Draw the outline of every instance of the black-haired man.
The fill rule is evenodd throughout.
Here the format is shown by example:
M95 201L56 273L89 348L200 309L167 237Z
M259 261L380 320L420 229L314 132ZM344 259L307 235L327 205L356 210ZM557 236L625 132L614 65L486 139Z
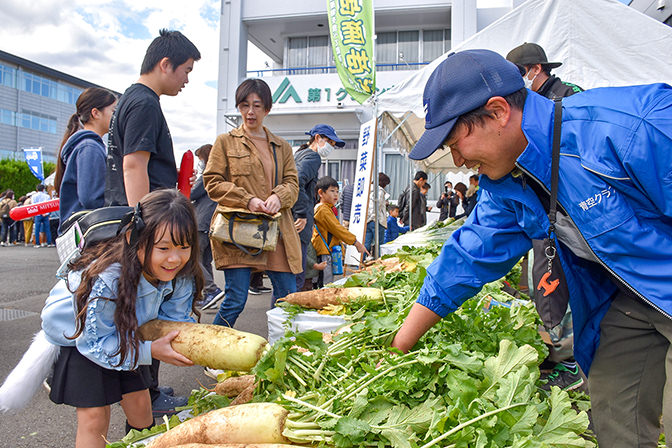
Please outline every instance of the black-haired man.
M428 176L424 171L417 171L414 177L410 198L411 204L409 204L409 188L407 187L400 195L398 203L400 210L400 220L403 226L409 225L412 231L426 224L426 201L423 200L420 189L427 182Z
M177 181L177 172L171 135L160 105L159 99L161 95L176 96L188 82L188 75L193 70L194 62L200 59L200 51L179 31L160 30L160 34L149 46L142 64L140 78L124 92L113 114L109 133L105 199L106 205L136 205L143 196L151 191L162 188L175 188Z

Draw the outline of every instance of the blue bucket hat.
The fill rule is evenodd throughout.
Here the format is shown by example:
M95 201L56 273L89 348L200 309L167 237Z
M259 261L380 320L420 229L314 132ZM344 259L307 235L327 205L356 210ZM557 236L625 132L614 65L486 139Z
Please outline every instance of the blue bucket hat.
M306 135L314 136L315 135L322 135L334 141L335 142L335 146L341 148L345 146L345 142L338 137L333 127L325 124L318 124L313 127L309 132L306 132Z
M441 146L460 116L485 105L490 98L497 96L505 96L524 88L524 83L518 67L493 51L487 50L468 50L449 54L445 60L439 64L429 78L424 90L423 99L425 114L425 131L409 154L410 159L419 160L427 158Z

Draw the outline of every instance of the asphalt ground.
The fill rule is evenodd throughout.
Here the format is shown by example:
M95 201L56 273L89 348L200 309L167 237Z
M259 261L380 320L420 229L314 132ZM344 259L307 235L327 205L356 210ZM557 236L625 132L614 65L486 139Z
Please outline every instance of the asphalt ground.
M34 334L41 329L40 313L49 292L56 282L55 273L59 265L55 248L37 248L21 246L0 247L0 378L2 382L17 364L30 344ZM15 448L46 448L74 446L76 427L75 409L66 405L56 405L50 401L45 390L41 388L25 409L12 413L0 414L0 447ZM211 385L214 381L204 375L202 367L178 367L163 363L160 370L160 385L173 387L177 395L188 395L191 390L199 387L199 383ZM245 309L236 323L236 328L267 337L267 321L265 312L270 308L270 293L250 295ZM113 405L108 440L116 441L125 435L125 418L120 405ZM208 310L202 314L201 323L211 323L217 310ZM221 289L225 286L223 273L215 270L215 281ZM270 286L269 280L264 278L264 286Z

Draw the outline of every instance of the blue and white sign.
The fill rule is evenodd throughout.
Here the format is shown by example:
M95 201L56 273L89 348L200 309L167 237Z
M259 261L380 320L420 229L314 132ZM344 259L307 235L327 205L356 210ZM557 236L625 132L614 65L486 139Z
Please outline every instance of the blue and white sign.
M367 209L369 202L369 194L370 192L374 158L376 145L375 140L376 118L362 124L360 130L359 145L356 162L356 169L354 183L353 195L349 225L349 231L355 235L360 242L364 242L366 230ZM360 261L361 256L353 246L348 245L346 249L345 263L351 265L358 265Z
M27 163L33 175L41 181L45 180L44 179L43 167L42 156L42 147L38 148L28 148L24 149L24 155Z

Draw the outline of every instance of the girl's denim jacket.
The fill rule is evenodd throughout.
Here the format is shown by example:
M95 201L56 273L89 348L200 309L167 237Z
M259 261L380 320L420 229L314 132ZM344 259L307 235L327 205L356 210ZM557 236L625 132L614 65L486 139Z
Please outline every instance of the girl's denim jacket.
M115 353L119 347L119 335L114 322L114 317L121 265L116 262L102 272L95 281L89 297L84 330L76 339L67 339L75 333L75 302L73 293L80 284L81 271L68 273L68 283L61 279L51 290L41 314L43 330L51 343L61 346L76 346L80 353L95 363L107 369L120 370L133 370L139 365L151 365L151 341L140 341L136 365L131 356L127 356L124 362L118 366L120 355ZM194 282L192 277L178 277L174 282L161 282L155 287L141 275L137 290L136 311L138 327L153 319L194 322L194 318L190 317L194 292Z

